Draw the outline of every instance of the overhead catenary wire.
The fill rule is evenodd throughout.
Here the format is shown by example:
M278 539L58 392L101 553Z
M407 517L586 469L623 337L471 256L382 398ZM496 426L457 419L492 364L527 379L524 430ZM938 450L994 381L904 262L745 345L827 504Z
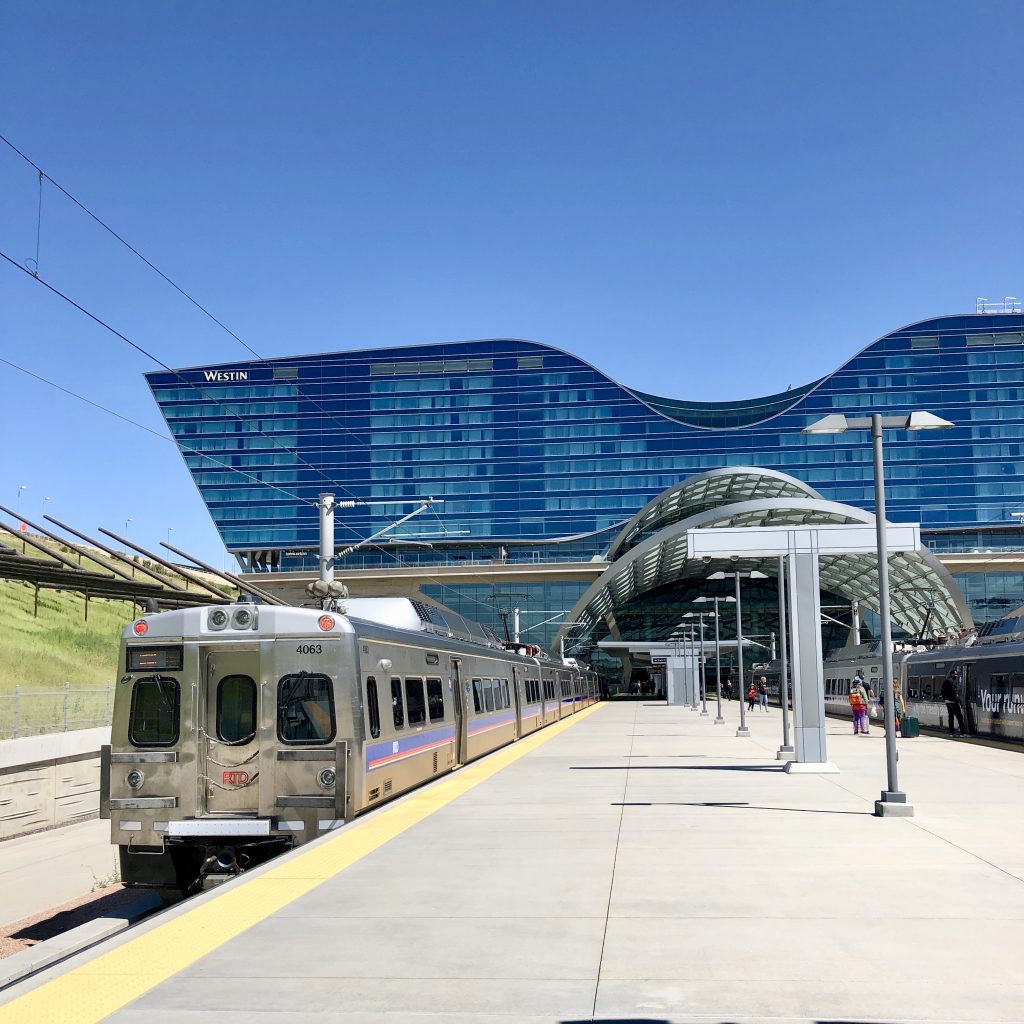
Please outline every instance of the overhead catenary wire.
M262 358L240 337L139 251L113 228L46 172L34 161L8 138L0 134L0 140L37 171L40 177L40 190L44 177L65 196L88 216L130 251L159 276L257 358Z
M177 371L41 277L38 268L41 234L42 200L44 179L49 181L65 196L210 319L225 331L257 359L265 361L260 354L139 251L121 235L52 177L39 165L5 136L0 133L0 140L36 170L39 182L39 204L37 218L37 251L35 271L30 271L0 249L0 257L35 280L131 347L160 366L202 397L223 410L220 400L203 391L196 383L187 380ZM284 447L301 464L327 481L331 487L342 491L358 501L362 500L347 487L333 480L321 469L302 459L294 449ZM310 402L342 430L362 443L365 439L339 421L309 395ZM401 566L411 567L394 552L380 547ZM254 431L269 440L274 447L282 448L274 438L262 431ZM316 504L295 494L288 495L310 506ZM426 577L447 592L452 589L437 580ZM345 529L357 536L362 536L356 528L345 525ZM251 475L242 473L234 467L224 466L229 470L254 479ZM288 494L284 490L260 480L261 484ZM80 396L73 395L99 408L103 408ZM474 603L487 607L477 599L469 597ZM182 449L187 447L175 438L175 442ZM17 369L23 369L5 360L7 364ZM116 413L110 413L122 419L128 420ZM164 436L150 430L158 437ZM191 450L198 455L206 454Z
M23 160L38 172L39 178L39 225L41 229L42 189L44 177L48 181L88 216L99 225L160 277L258 360L267 360L242 338L136 248L97 214L47 173L33 160L10 140L0 133L0 139ZM308 400L322 413L330 418L344 431L361 440L360 436L339 422L313 398L307 396ZM38 279L39 237L37 229L36 275Z

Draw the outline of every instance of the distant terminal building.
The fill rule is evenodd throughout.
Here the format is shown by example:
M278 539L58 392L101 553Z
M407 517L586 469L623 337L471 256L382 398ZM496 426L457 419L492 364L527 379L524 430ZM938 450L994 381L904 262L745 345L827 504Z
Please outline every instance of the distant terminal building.
M865 434L805 435L801 429L824 415L927 410L956 424L950 431L893 434L886 442L889 519L921 522L926 543L954 574L978 623L997 618L1024 603L1021 521L1024 500L1024 315L976 313L927 319L884 335L822 379L760 398L726 402L701 402L662 397L619 384L578 356L529 340L497 339L321 354L148 373L148 382L227 548L248 571L309 577L316 565L318 494L382 503L338 512L338 545L354 544L409 512L414 498L444 498L441 504L339 562L339 572L359 577L416 572L419 591L499 629L501 613L518 607L525 639L549 644L566 614L595 580L615 539L641 509L684 479L724 467L762 467L797 479L826 500L872 509L871 449ZM728 338L714 343L727 359ZM636 370L655 380L655 366Z

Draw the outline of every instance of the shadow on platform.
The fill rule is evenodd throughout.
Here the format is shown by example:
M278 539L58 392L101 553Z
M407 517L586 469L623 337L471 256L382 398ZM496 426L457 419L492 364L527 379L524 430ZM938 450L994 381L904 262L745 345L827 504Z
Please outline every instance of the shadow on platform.
M714 801L695 801L691 802L677 801L630 801L628 802L614 802L609 806L632 807L674 806L721 808L759 810L792 812L797 813L853 815L874 816L870 810L859 811L782 807L755 805L744 802ZM839 1024L847 1024L847 1022L839 1022Z
M775 773L784 772L784 764L772 764L770 765L625 765L587 766L571 766L571 770L605 770L628 771L661 770L684 771L729 771L752 772L768 772Z

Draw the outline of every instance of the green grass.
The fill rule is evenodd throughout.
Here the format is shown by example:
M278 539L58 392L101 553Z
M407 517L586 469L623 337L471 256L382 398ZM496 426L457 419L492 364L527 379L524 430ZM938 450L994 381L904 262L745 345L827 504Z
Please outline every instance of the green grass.
M107 684L115 680L120 632L133 616L131 603L90 599L88 622L84 619L85 597L71 592L40 591L38 617L33 615L34 587L25 583L0 579L0 738L63 730L67 703L67 728L87 728L107 724L109 699ZM16 708L15 687L20 691ZM65 696L65 683L72 684Z

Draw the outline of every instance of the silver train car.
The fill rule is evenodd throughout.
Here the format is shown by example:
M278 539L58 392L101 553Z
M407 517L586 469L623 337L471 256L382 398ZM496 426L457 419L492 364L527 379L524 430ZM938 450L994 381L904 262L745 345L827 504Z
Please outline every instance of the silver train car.
M362 812L576 712L598 699L597 676L574 666L507 650L494 633L449 611L405 598L345 600L344 611L246 604L192 608L149 614L132 622L123 632L110 742L102 756L101 813L110 819L112 842L119 848L121 877L127 885L155 887L171 897L234 874L337 827Z
M882 724L882 712L880 700L882 677L881 643L876 641L871 643L851 645L832 651L823 662L823 677L825 709L827 714L852 719L852 712L849 702L850 683L859 669L864 677L870 700L870 720ZM750 677L756 681L762 674L768 678L769 703L777 707L780 703L780 664L775 661L753 666ZM925 648L896 642L893 653L893 666L894 678L899 679L903 664L912 654Z
M965 715L968 733L982 737L1020 741L1024 740L1024 639L1013 639L1006 641L980 642L970 646L948 646L913 655L904 662L903 691L908 713L919 718L922 725L942 729L949 729L948 710L941 694L944 681L952 675Z

